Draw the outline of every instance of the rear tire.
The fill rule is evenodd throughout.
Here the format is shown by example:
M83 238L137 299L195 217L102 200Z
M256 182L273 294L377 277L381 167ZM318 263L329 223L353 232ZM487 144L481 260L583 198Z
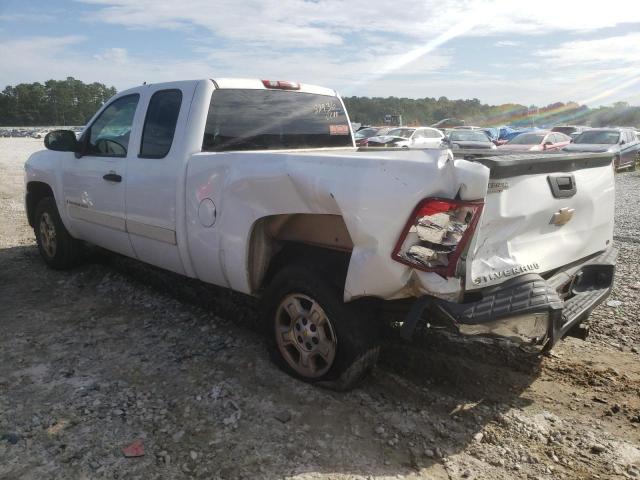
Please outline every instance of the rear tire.
M47 265L51 268L60 270L72 268L80 263L82 251L82 246L81 242L72 237L63 224L58 212L55 201L52 197L45 197L38 203L35 213L34 231L38 247L40 254Z
M275 275L264 293L263 308L264 322L267 331L271 358L278 367L295 378L332 389L343 391L353 388L374 368L379 355L380 326L375 316L373 306L361 301L343 303L341 290L330 280L330 276L319 268L303 264L292 264L284 267Z

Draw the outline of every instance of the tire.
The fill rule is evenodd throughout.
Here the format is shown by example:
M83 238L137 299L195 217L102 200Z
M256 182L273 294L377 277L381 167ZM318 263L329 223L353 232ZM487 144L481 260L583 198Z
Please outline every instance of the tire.
M357 385L374 367L379 355L380 324L375 317L373 306L365 301L343 302L341 289L329 279L332 277L318 268L303 264L291 264L284 267L275 275L264 293L262 311L268 338L271 357L275 364L288 374L303 381L335 390L346 391Z
M66 229L60 218L54 199L51 197L45 197L38 203L35 213L35 217L34 230L38 247L40 254L47 265L51 268L59 270L72 268L80 263L82 250L82 246L80 242L72 237Z
M614 166L614 173L620 172L619 171L620 169L620 165L621 157L617 155L614 158L613 162Z

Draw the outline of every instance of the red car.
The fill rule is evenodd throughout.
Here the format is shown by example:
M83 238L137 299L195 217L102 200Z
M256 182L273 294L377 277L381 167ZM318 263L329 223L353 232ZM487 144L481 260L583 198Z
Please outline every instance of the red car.
M523 133L518 135L505 144L498 146L498 149L507 150L536 151L559 151L571 142L571 138L563 133L557 132L553 132L546 130L542 130Z

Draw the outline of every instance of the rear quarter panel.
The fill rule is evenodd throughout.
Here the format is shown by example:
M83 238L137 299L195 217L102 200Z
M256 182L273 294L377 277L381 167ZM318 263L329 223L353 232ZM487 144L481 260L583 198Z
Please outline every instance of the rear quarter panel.
M454 198L459 192L463 199L477 199L485 196L489 170L482 165L461 160L453 161L446 150L424 150L363 152L348 149L336 151L246 152L200 153L192 156L188 165L186 188L186 210L188 230L188 246L198 278L252 294L247 268L248 261L248 240L255 222L265 216L290 213L317 213L342 215L354 244L344 292L345 301L366 295L384 298L400 298L427 293L451 299L459 297L462 281L458 278L445 279L435 274L416 271L391 259L391 254L408 217L417 203L425 197ZM212 198L216 205L217 219L212 228L203 227L197 217L198 206L204 197Z

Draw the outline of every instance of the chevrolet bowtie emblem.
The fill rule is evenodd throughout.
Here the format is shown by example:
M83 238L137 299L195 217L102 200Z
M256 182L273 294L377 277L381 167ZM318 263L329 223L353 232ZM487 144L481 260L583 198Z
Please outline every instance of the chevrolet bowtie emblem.
M552 218L550 223L551 223L557 226L561 226L567 223L572 219L575 209L567 207L563 207L557 212L553 214Z

